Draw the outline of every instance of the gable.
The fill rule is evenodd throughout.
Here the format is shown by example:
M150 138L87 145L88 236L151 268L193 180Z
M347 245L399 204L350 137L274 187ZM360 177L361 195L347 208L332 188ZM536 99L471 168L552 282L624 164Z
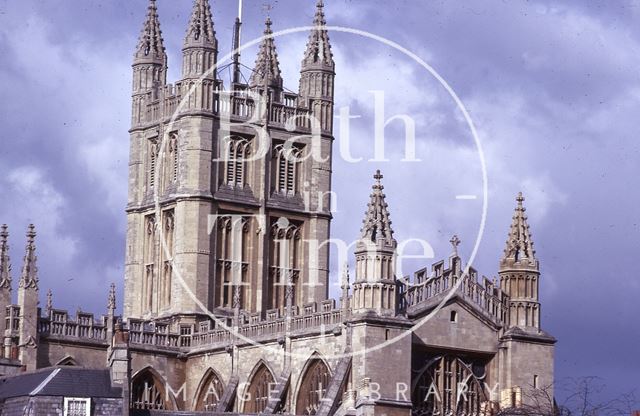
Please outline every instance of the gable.
M497 352L499 335L499 327L485 317L464 299L454 295L443 307L436 311L435 307L424 311L413 319L415 323L414 330L414 341L427 346L492 353ZM455 321L452 321L452 312L455 316Z

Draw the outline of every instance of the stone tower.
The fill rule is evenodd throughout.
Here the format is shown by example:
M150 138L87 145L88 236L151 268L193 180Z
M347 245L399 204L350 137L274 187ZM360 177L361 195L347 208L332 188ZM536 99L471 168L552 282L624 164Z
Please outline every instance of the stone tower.
M539 277L540 277L539 264L536 258L532 238L527 221L526 210L523 204L524 198L520 192L516 199L517 203L503 256L500 261L499 271L501 286L509 296L509 312L508 326L516 327L536 333L540 328Z
M215 35L213 14L208 0L195 0L183 48L183 79L172 85L165 84L166 59L155 1L151 0L134 61L133 117L131 131L128 215L124 317L148 319L178 317L180 322L193 323L196 316L211 312L218 316L231 316L236 302L245 312L284 311L287 293L291 293L294 306L328 298L329 247L332 123L334 65L326 30L322 1L318 2L315 20L302 67L300 95L284 91L271 21L267 20L264 35L254 69L247 83L234 83L230 92L217 72L218 41Z
M38 333L38 319L39 315L38 304L38 296L39 292L38 285L38 274L35 241L36 234L34 225L32 223L27 230L27 242L21 277L19 282L18 297L18 305L20 309L19 344L19 360L26 366L28 371L36 369L37 357Z
M500 376L500 386L511 386L501 391L501 405L505 407L518 406L523 402L531 404L540 388L553 398L554 352L555 339L541 329L540 318L539 285L540 272L527 219L523 196L520 192L516 199L517 205L514 212L504 252L499 264L500 287L508 297L507 314L504 333L500 339L500 359L504 365L504 370Z

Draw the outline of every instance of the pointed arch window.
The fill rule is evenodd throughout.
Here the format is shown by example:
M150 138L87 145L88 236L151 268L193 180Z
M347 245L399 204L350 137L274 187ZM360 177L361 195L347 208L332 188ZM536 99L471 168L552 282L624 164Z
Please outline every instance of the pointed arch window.
M217 217L217 228L216 245L217 253L216 257L217 261L219 281L218 289L219 297L219 304L223 307L230 308L234 307L237 301L239 309L244 309L248 306L245 302L248 297L246 290L249 286L247 280L249 264L247 260L248 256L247 249L247 240L249 229L249 218L233 214Z
M170 409L167 405L165 388L158 378L149 370L145 370L134 378L132 385L132 394L131 407L135 409L150 409L161 410Z
M161 282L159 284L159 298L162 308L166 308L170 307L171 301L171 291L173 268L172 262L174 254L175 215L173 208L172 210L168 210L163 213L163 236L160 249L161 251L163 269L162 270Z
M178 133L173 131L170 135L168 146L168 151L167 170L167 184L175 184L178 179L179 160L178 141Z
M291 196L295 195L298 190L298 174L300 158L302 151L298 148L289 144L281 144L274 147L273 158L273 164L275 169L274 182L276 192L284 195Z
M148 190L152 190L156 184L157 155L158 151L157 144L157 138L153 138L148 141L148 167L147 171L148 185Z
M275 388L275 381L273 376L269 369L262 363L254 375L247 391L244 413L250 413L254 414L264 412L268 404L271 391Z
M225 172L225 184L231 187L238 188L242 188L249 183L247 181L248 175L248 164L247 159L249 158L251 149L250 141L240 137L231 137L227 139L226 149Z
M210 370L205 376L203 384L201 386L198 396L195 411L215 411L223 393L223 383L214 371Z
M271 263L269 279L269 285L271 308L277 308L284 309L287 305L287 296L291 296L291 305L295 306L299 297L297 292L299 288L301 247L301 241L302 235L301 224L292 222L285 218L280 218L272 225L271 230L272 239L271 244Z
M328 385L330 381L330 373L329 369L322 359L317 358L312 360L306 371L301 383L296 403L296 415L315 415L320 407L322 398L325 396Z
M412 415L416 416L435 415L451 415L455 414L474 415L480 415L484 406L487 402L483 382L485 374L485 368L483 364L468 361L454 356L433 357L423 369L421 373L413 383L412 401L413 405Z
M153 307L153 299L156 253L156 223L154 215L147 215L144 220L144 265L142 291L142 308L143 312L151 312Z

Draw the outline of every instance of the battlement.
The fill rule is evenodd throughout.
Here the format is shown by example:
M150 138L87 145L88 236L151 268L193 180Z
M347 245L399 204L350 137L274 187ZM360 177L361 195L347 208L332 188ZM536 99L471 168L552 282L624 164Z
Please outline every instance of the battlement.
M222 81L203 80L199 82L191 81L181 81L156 88L143 95L143 101L140 119L134 118L134 128L162 122L169 122L173 117L191 113L195 111L207 113L211 115L226 119L231 122L240 122L256 119L256 111L263 100L260 89L254 88L250 89L246 84L235 84L234 91L225 91ZM287 92L273 94L269 101L268 122L270 126L283 129L287 128L307 132L311 130L311 112L307 103L302 100L298 94Z
M449 264L445 269L445 260L434 263L429 274L426 267L414 273L413 283L408 275L401 280L402 289L401 294L401 309L411 316L431 305L435 299L440 300L449 294L450 290L454 290L462 297L477 307L478 310L497 324L501 325L507 321L508 301L509 297L496 283L483 276L482 283L478 282L478 275L476 270L470 267L468 273L464 273L460 257L454 255L449 258Z

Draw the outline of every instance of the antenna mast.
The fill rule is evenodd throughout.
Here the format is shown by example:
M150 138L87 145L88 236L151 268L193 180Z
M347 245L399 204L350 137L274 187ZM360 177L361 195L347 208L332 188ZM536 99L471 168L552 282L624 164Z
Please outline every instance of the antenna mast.
M233 83L240 83L241 74L240 71L240 52L239 52L241 37L242 15L243 0L238 0L238 16L235 22L233 44L234 51L233 60Z

